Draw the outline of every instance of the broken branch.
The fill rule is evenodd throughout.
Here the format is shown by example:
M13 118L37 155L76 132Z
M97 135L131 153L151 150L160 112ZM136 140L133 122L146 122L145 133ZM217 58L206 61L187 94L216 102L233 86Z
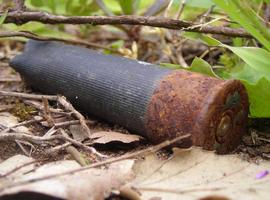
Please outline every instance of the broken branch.
M173 19L158 17L129 16L74 16L67 16L50 14L46 12L30 11L19 12L13 11L15 12L9 12L6 18L4 23L23 24L32 21L41 22L45 24L80 24L103 25L117 25L121 24L132 25L140 25L156 27L172 29L189 31L192 32L208 33L213 34L219 34L234 37L241 37L252 38L252 36L243 29L239 28L232 28L226 27L205 25L201 26L187 21Z
M145 156L151 153L157 152L158 151L163 148L167 147L182 140L191 136L191 134L184 134L186 135L179 136L174 139L165 141L157 145L149 147L149 148L134 152L134 153L125 154L121 156L114 158L109 159L86 166L71 170L60 173L50 175L41 177L34 178L22 181L16 182L11 184L7 184L0 188L0 192L8 188L10 188L29 183L32 183L40 181L58 177L83 171L93 168L102 166L120 161L127 159L135 158L139 156Z
M22 98L31 99L36 99L41 100L45 99L58 102L67 110L73 113L78 120L79 120L81 125L86 132L87 132L90 137L91 133L91 132L86 123L84 116L77 111L72 105L72 104L67 101L64 96L45 95L41 95L22 93L14 92L0 91L0 95L6 96L10 96Z
M61 135L54 135L49 137L45 137L35 136L23 133L18 132L16 133L1 133L0 137L0 141L13 141L18 140L27 141L36 144L40 144L46 142L47 142L58 139L66 142L70 142L72 144L90 152L101 158L108 157L104 155L97 152L95 148L91 147L89 147L71 138Z

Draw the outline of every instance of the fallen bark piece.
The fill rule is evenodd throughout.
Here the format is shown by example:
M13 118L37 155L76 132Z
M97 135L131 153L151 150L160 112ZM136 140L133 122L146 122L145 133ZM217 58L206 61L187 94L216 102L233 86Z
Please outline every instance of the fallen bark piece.
M72 200L74 199L79 200L97 200L104 199L110 195L112 190L120 189L124 184L133 178L132 169L134 161L132 160L125 160L112 164L108 168L90 169L83 171L69 174L64 176L47 179L32 183L31 182L22 184L17 184L21 181L26 181L33 178L42 177L67 171L78 168L80 167L78 163L74 161L59 161L50 163L37 167L31 166L33 170L29 170L29 165L27 174L23 169L19 170L15 173L11 174L4 179L0 179L0 199L17 199L18 197L27 199L35 195L39 194L39 198L49 196L56 198ZM1 173L5 173L4 171L9 172L6 168L8 161L9 165L11 162L7 160L0 164L0 169ZM19 159L17 165L21 164ZM1 171L2 167L6 170Z
M29 41L23 53L12 59L11 66L17 70L34 89L50 94L60 94L66 97L78 108L108 122L121 125L132 132L147 137L152 143L158 143L175 138L180 135L190 134L193 136L175 145L183 147L187 147L192 145L201 146L205 149L215 150L219 153L226 153L231 151L239 144L241 137L246 131L248 111L248 96L242 82L235 80L223 80L183 70L172 70L148 63L110 55L105 55L85 48L53 42Z
M95 144L106 144L111 142L115 142L128 143L138 142L138 141L142 140L142 137L138 135L126 134L121 133L117 132L99 131L101 132L96 132L91 135L90 138L93 139L94 139L93 142Z

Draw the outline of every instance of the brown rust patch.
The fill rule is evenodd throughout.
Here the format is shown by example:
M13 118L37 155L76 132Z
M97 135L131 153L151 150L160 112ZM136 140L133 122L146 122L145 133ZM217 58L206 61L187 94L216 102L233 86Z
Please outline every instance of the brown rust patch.
M179 135L191 133L193 138L188 139L179 145L185 147L192 145L201 146L206 149L212 150L215 149L220 153L224 153L232 150L238 143L242 134L245 132L245 127L248 111L248 101L246 92L244 87L239 81L233 80L226 81L182 70L175 70L161 80L152 97L148 106L145 124L148 138L155 143L174 138ZM221 124L227 122L232 124Z

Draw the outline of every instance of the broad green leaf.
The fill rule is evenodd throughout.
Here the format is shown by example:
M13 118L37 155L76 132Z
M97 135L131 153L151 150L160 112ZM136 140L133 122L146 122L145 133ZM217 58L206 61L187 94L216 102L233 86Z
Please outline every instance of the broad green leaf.
M209 46L217 46L221 45L221 42L220 42L212 37L211 36L199 33L186 32L182 34L184 35L183 36L189 39L197 41L199 40L205 44Z
M229 79L230 78L239 79L245 86L247 90L249 98L250 106L250 116L254 118L259 118L266 117L264 118L270 117L270 103L269 105L270 99L270 80L266 78L263 74L257 71L253 68L246 64L245 65L236 67L231 70Z
M183 67L177 64L165 63L161 63L160 65L170 69L182 69L190 71L199 73L210 76L217 77L218 77L214 72L209 63L208 63L202 59L197 57L195 57L190 67Z
M264 75L257 71L253 68L246 64L239 64L239 65L234 67L230 70L227 78L232 78L242 80L248 81L250 83L255 84L258 80L264 76Z
M270 82L268 78L262 77L254 84L247 82L249 81L242 80L242 81L246 87L246 88L248 92L250 104L250 113L251 117L262 118L269 118L270 116Z
M2 13L2 16L0 18L0 27L4 22L8 13L8 11L5 11L3 15Z
M265 50L261 48L253 47L233 47L226 45L221 45L229 49L238 56L246 63L248 64L248 66L261 73L266 77L270 79L270 52Z
M238 23L244 28L269 50L270 50L270 33L267 28L262 22L261 20L248 4L247 0L237 1L239 0L212 0L212 1L226 12L230 17L231 18Z
M202 59L197 57L195 57L194 60L193 59L191 66L187 69L193 72L196 72L210 76L217 77L218 77L214 72L210 64Z
M250 116L258 118L263 117L270 117L270 61L270 52L267 51L261 48L249 47L233 47L226 45L221 45L229 49L243 60L247 64L233 67L228 73L231 78L238 79L242 81L246 87L248 92L250 104Z

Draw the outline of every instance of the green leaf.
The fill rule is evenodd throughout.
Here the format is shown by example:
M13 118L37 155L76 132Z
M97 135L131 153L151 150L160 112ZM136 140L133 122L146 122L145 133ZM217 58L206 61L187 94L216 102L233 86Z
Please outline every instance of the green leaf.
M196 72L210 76L217 77L218 77L214 72L210 64L202 59L197 57L195 57L194 60L193 59L191 66L187 69L193 72Z
M4 12L5 13L1 15L3 16L0 17L0 27L4 22L8 13L8 10Z
M115 41L112 43L110 45L111 48L116 49L122 48L124 45L124 40L118 40L116 41Z
M41 0L31 0L30 2L32 6L39 7L43 6L44 4L45 3Z
M198 33L187 32L183 33L183 36L189 39L191 39L197 41L199 40L205 44L209 46L217 46L221 45L221 41L220 43L217 39L215 39L212 37L211 36L199 33Z
M265 76L270 79L270 52L265 50L261 48L253 47L233 47L226 45L221 45L229 49L238 56L246 63L248 64L248 66L259 72Z
M160 63L160 65L169 69L186 69L177 64L167 63Z
M218 77L214 72L210 64L202 59L197 57L195 57L190 67L183 67L177 64L165 63L161 63L160 65L170 69L182 69L190 71L199 73L210 76L217 77Z
M259 41L262 45L269 50L270 50L270 33L267 28L263 23L261 20L248 4L249 3L245 0L240 1L236 0L212 0L212 1L226 12L230 17L231 18L238 23L244 28Z
M193 7L207 8L207 9L211 7L213 4L214 3L210 0L187 0L186 3L186 5Z
M229 49L234 53L240 57L246 64L241 66L241 64L230 69L228 73L229 77L225 78L232 78L241 80L244 84L248 92L250 104L250 116L258 118L263 117L270 117L270 83L270 52L267 51L261 48L249 47L233 47L226 45L221 45Z
M122 11L125 15L129 15L133 14L134 10L133 9L133 0L119 0L119 3L121 7Z
M269 118L270 116L270 103L269 105L270 99L270 82L268 78L262 77L254 84L247 82L249 81L242 80L248 92L250 104L250 113L251 117L262 118Z

